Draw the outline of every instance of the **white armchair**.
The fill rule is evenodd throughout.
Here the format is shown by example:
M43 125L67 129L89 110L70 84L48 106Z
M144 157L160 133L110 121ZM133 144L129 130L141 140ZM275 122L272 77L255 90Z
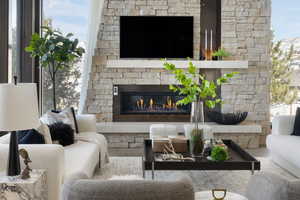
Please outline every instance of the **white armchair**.
M23 148L27 150L32 161L30 165L32 169L47 169L48 200L60 200L60 192L64 179L73 173L78 173L78 169L87 176L90 177L99 163L102 165L106 162L108 157L107 150L107 143L104 136L96 132L96 119L94 115L79 115L77 118L79 132L76 136L77 141L72 145L65 147L60 145L52 144L30 145L19 145L19 148ZM10 134L0 137L0 171L6 171ZM70 163L76 163L76 166L70 167Z
M276 116L272 122L272 134L267 136L267 147L271 154L272 161L284 168L298 177L300 177L300 154L297 150L300 145L300 136L292 136L291 134L293 131L295 116Z

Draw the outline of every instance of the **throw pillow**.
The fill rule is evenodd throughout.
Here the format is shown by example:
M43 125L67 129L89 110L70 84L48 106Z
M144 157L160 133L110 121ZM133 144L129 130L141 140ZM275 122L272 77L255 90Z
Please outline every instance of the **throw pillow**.
M41 122L41 124L37 129L38 132L43 135L45 142L45 144L52 144L52 141L50 132L49 127L45 124Z
M55 141L57 141L63 146L65 146L70 145L74 143L74 131L70 125L69 124L65 124L61 122L59 122L49 125L49 127L51 135L52 140L55 144Z
M40 120L45 124L50 125L59 122L61 122L65 124L69 124L72 128L75 132L76 131L75 118L74 120L72 109L70 108L68 108L58 113L50 111L46 112L41 118Z
M17 132L18 138L18 143L21 144L45 144L44 136L37 131L33 129L30 130L19 131Z
M298 107L296 113L294 125L294 129L292 134L290 135L299 136L300 136L300 107Z

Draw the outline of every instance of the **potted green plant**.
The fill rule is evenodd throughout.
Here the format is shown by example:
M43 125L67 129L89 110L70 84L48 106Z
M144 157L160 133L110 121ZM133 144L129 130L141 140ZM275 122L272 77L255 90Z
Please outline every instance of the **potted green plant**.
M222 48L218 49L218 50L213 52L212 56L218 58L218 60L222 60L222 59L230 56L230 53L225 50L224 48Z
M223 75L217 79L212 81L207 80L203 74L199 73L195 65L190 61L187 70L179 69L172 63L164 62L164 68L174 74L177 81L179 85L170 85L169 89L184 96L181 100L177 101L177 105L185 105L192 104L191 116L191 120L194 124L193 130L186 136L190 139L195 138L199 139L199 134L202 139L203 130L199 130L199 122L204 124L204 120L203 107L204 105L210 108L214 108L218 104L222 103L221 99L217 97L217 89L224 83L228 82L228 80L234 76L237 72L228 73ZM197 145L200 146L197 150L202 152L203 144ZM194 144L190 145L191 149L195 149L191 146Z
M36 57L40 58L40 62L41 66L47 69L49 74L51 78L52 84L53 98L52 96L53 104L53 108L55 111L57 107L56 100L56 76L59 71L64 69L73 67L73 63L78 61L82 56L85 51L83 48L78 46L78 39L72 39L73 33L68 33L65 37L60 31L54 30L50 27L42 27L43 33L41 37L38 33L33 34L29 46L25 50L30 53L32 57Z

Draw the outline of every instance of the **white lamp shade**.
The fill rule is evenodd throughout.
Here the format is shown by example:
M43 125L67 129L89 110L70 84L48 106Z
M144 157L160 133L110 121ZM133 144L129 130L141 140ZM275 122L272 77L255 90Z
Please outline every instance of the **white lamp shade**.
M20 83L16 85L12 84L0 84L0 131L13 131L26 130L36 128L40 125L39 118L38 106L37 91L36 84L32 83L26 83L22 84Z

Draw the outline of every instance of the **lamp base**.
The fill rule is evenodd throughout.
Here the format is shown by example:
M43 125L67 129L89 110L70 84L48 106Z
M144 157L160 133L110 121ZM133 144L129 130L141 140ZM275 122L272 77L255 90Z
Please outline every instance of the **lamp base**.
M20 175L21 171L20 166L19 152L18 148L18 144L17 135L16 131L12 131L11 134L10 138L9 151L8 163L7 170L7 176L16 176Z

